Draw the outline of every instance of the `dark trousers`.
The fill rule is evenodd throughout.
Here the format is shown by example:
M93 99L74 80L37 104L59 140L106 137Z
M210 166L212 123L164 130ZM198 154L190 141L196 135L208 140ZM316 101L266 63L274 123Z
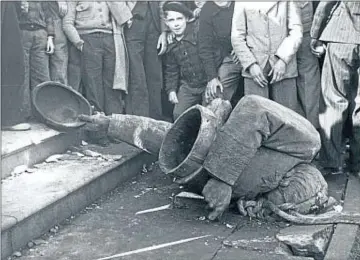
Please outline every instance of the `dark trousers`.
M50 77L52 81L56 81L67 85L67 78L68 56L68 50L67 39L62 29L62 19L58 19L54 21L55 36L54 40L55 50L54 54L50 55L49 65L50 73Z
M321 159L325 166L330 167L339 167L343 165L342 155L343 147L343 132L346 121L350 120L350 158L352 170L360 171L360 97L359 78L360 56L360 45L353 44L329 43L327 50L323 67L321 82L322 83L323 109L320 113L320 120L322 142Z
M81 82L81 52L70 42L68 42L68 64L67 69L68 81L68 85L70 86L77 91L81 93L82 93Z
M241 75L241 65L233 62L232 58L230 56L226 57L225 57L221 65L218 70L219 79L222 84L224 88L223 94L222 97L223 99L231 101L233 98L235 93L243 93L244 84L243 79ZM242 95L238 98L238 99L242 97ZM240 90L237 89L240 88Z
M311 53L310 44L310 40L311 40L309 32L304 33L303 41L297 53L297 64L299 76L296 79L298 96L304 117L308 119L314 126L315 128L319 128L319 107L321 87L320 76L319 62L317 58Z
M129 75L129 87L128 94L126 97L126 113L141 116L149 116L155 119L162 119L161 92L163 82L161 58L158 56L157 43L159 37L159 33L156 29L150 10L147 10L145 17L141 20L135 18L131 28L125 27L125 38L128 52L130 72Z
M202 88L190 88L186 82L182 82L182 83L177 93L177 96L179 103L175 104L173 112L173 117L175 121L184 111L185 111L189 108L197 104L202 104L204 99L205 86Z
M258 95L272 100L293 110L294 111L299 112L300 108L297 96L296 78L288 78L267 86L263 88L259 85L251 78L244 78L244 95ZM268 75L271 69L269 62L264 69L264 75ZM268 77L268 83L272 79Z
M31 91L34 87L43 82L50 80L49 67L49 56L45 53L46 49L47 41L47 33L45 29L31 31L29 30L22 30L22 39L24 51L25 76L24 83L24 93L23 98L24 110L28 112L27 115L29 118L32 114L31 97Z
M123 113L122 95L121 91L113 89L113 85L115 68L115 48L113 35L106 33L93 33L82 35L84 42L84 46L81 55L82 78L84 85L84 90L85 96L88 100L95 108L95 110L104 112L107 116L113 113Z

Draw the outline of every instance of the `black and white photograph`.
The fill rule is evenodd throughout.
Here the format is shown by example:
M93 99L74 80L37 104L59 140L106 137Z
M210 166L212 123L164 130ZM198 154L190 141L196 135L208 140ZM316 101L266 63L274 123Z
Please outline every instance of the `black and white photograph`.
M166 1L154 0L66 1L1 0L1 239L1 260L310 260L360 260L360 1Z

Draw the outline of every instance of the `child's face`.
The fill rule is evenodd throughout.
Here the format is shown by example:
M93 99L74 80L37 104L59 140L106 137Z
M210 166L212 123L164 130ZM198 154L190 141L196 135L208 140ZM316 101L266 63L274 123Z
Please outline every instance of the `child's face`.
M187 22L188 19L181 13L173 11L167 11L166 19L166 23L170 30L177 36L182 36L184 33L186 28Z

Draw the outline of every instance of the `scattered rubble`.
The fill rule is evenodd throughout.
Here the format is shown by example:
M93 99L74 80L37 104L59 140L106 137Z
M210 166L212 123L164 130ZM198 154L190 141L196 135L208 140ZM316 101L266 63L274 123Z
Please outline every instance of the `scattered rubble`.
M16 167L15 167L12 172L11 175L17 175L25 172L28 168L28 166L26 165L20 165Z
M137 215L149 213L160 211L168 209L171 209L172 207L172 205L170 204L169 204L162 206L158 207L145 210L136 212L135 215Z
M235 240L233 241L225 240L222 242L224 246L228 247L239 248L245 250L256 251L261 252L278 254L285 255L289 255L289 256L293 255L291 251L287 245L277 240L276 238L267 236L268 237L261 238L247 239Z
M57 162L62 159L62 157L65 155L61 154L56 154L49 156L45 161L46 163Z
M22 253L18 251L16 251L11 255L14 257L21 257L22 255Z
M333 225L312 225L310 226L292 226L284 229L279 232L276 236L278 240L290 246L295 255L300 256L305 256L314 257L315 260L323 259L324 256L333 232Z

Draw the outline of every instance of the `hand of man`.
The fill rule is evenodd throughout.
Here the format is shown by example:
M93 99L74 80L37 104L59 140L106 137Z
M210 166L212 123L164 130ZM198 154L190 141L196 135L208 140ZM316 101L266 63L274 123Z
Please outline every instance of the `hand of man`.
M217 78L215 78L208 82L205 92L205 100L207 103L211 101L213 99L217 98L217 90L219 87L220 93L223 93L223 86L219 79Z
M193 15L196 20L200 15L201 9L201 8L197 8L193 11Z
M130 29L133 23L133 19L132 18L130 19L125 23L127 23L127 27Z
M171 91L169 94L169 102L173 104L177 104L179 102L177 96L177 95L175 91Z
M240 62L239 58L237 56L234 51L234 49L231 53L232 58L234 63L237 64L241 63Z
M215 209L207 216L211 220L215 220L216 218L220 218L223 213L228 207L230 203L232 193L232 189L231 186L223 182L213 178L208 181L203 190L202 193L205 198L206 201L211 209Z
M160 36L159 37L157 45L157 49L160 49L158 53L158 55L162 55L166 52L167 46L167 34L166 32L162 32Z
M262 87L264 87L263 88L267 86L268 82L263 73L263 71L260 66L256 63L255 63L250 66L249 71L254 81Z
M282 80L286 70L286 64L282 59L278 59L278 60L275 64L271 70L268 75L270 77L272 74L272 80L271 78L270 84L272 84L278 82Z
M311 52L318 58L319 58L325 53L326 49L326 45L322 42L316 39L312 39L310 43Z
M64 17L67 13L68 9L67 2L65 1L58 1L59 11L59 13L60 17Z
M94 113L96 114L90 116L88 115L79 115L78 119L79 118L82 121L86 122L84 129L90 131L97 132L102 131L100 132L105 132L107 133L110 122L110 119L102 113Z
M55 49L54 43L53 41L53 37L51 36L49 36L47 40L46 53L50 55L54 53Z

